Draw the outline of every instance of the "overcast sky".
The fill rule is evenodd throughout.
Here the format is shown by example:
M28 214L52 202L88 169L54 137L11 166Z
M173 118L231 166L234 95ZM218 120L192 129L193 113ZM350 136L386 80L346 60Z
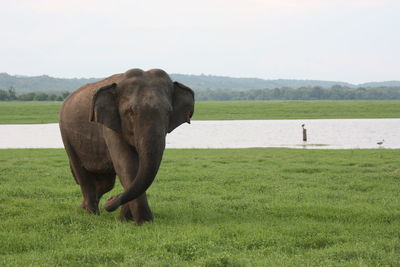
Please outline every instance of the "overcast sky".
M343 81L357 83L373 81L400 80L400 0L202 0L198 1L182 0L105 1L99 0L22 0L16 1L0 0L0 72L30 76L46 74L57 77L103 77L135 67L144 69L161 68L170 73L222 75L236 77L255 77L267 79L313 79Z

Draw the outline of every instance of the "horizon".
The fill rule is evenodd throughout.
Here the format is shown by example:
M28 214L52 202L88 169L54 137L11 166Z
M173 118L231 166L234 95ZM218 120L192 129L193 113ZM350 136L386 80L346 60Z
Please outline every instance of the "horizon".
M206 74L202 73L198 74L173 73L168 73L168 75L177 75L200 76L206 76L226 78L241 79L258 79L267 81L280 80L286 80L309 81L313 81L330 82L347 83L353 85L360 85L368 83L372 83L395 82L400 82L400 78L399 80L391 80L371 81L367 81L359 83L353 83L344 81L334 80L329 80L307 79L302 79L286 78L268 79L257 77L237 77L222 75ZM103 79L112 75L114 74L110 74L109 76L101 77L59 77L46 74L36 75L13 74L11 74L7 72L0 72L0 74L4 73L11 76L19 77L23 77L30 78L46 76L51 78L60 79Z
M337 81L355 84L374 82L400 80L400 53L399 18L400 1L392 0L300 0L216 0L194 1L172 0L167 2L159 0L139 1L118 0L111 2L103 0L58 0L25 0L3 3L0 13L0 27L2 34L0 45L0 72L7 72L13 75L64 77L104 77L136 67L147 69L157 67L172 73L195 75L206 73L217 76L266 79L271 80L283 79Z

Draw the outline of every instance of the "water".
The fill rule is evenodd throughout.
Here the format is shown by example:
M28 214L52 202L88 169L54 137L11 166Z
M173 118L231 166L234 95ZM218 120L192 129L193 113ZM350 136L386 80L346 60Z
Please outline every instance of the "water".
M387 148L400 148L400 119L324 119L322 120L262 120L232 121L194 121L192 125L183 125L175 130L167 140L167 146L178 148L239 148L262 147L316 148L327 149L376 148L382 147ZM302 142L302 130L301 125L304 123L307 130L308 142ZM385 140L383 146L376 144L383 139Z
M167 148L241 148L264 147L279 147L325 149L377 148L400 148L400 119L324 119L320 120L272 120L216 121L193 121L191 125L185 124L179 127L167 136ZM38 124L36 125L0 125L0 148L63 148L59 131L58 124ZM302 130L301 125L304 123L307 130L308 142L302 142ZM380 146L376 143L383 139L386 141Z

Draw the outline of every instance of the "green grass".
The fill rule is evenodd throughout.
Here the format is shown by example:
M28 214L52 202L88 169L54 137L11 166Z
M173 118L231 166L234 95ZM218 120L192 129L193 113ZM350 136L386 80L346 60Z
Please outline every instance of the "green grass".
M194 120L251 120L274 119L319 119L323 118L327 119L338 118L400 118L400 101L267 101L265 102L197 102L195 109ZM0 124L48 123L58 122L58 114L61 104L60 102L0 102Z
M101 216L89 215L76 209L81 200L81 192L71 176L64 151L59 149L0 150L0 266L114 266L344 266L397 266L400 260L400 150L320 150L268 149L166 150L158 176L148 192L150 205L155 216L155 221L138 228L129 222L117 221L118 212L108 213L101 208ZM122 192L119 184L111 194Z
M194 120L256 120L279 119L319 119L348 118L400 118L400 101L265 101L263 102L196 102Z
M0 124L32 124L51 123L58 122L58 116L59 112L62 102L40 101L12 101L10 102L0 101Z

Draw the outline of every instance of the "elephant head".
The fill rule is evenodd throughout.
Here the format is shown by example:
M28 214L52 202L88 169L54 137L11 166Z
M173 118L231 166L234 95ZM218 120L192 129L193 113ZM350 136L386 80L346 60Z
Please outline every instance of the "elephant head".
M117 82L102 87L93 94L90 120L103 125L108 130L110 129L124 140L126 144L136 150L139 160L139 168L136 176L128 188L122 193L109 199L105 205L106 210L111 211L143 194L152 183L157 173L165 147L165 140L166 134L185 122L189 123L194 111L194 92L189 88L178 82L172 82L168 75L164 71L156 69L145 72L137 68L126 72Z

